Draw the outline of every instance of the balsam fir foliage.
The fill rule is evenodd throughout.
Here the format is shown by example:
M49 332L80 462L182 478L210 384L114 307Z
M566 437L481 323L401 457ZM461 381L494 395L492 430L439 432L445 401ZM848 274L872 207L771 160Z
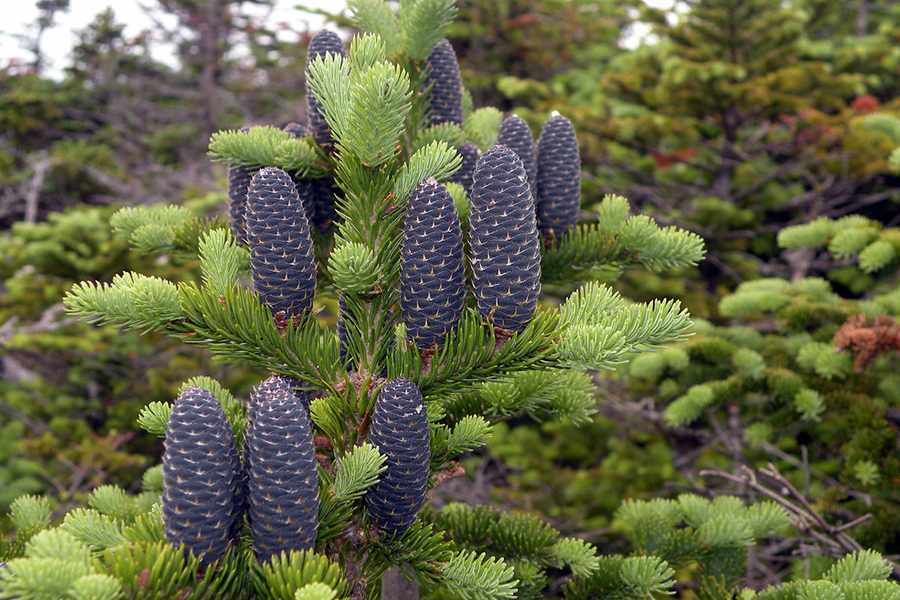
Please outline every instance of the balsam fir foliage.
M591 414L593 387L585 370L607 367L638 353L684 338L691 322L674 301L619 306L592 284L560 306L539 305L541 251L533 201L521 162L512 151L498 146L481 156L482 171L502 176L516 187L513 197L476 173L470 198L456 185L454 202L467 207L472 263L490 264L495 270L476 276L474 304L447 318L442 343L423 352L415 343L422 337L402 315L405 218L416 209L416 188L449 180L460 166L459 143L492 144L500 122L492 109L472 110L461 125L428 127L425 60L445 33L455 7L447 0L403 2L396 13L384 2L369 0L350 5L362 28L398 35L389 40L368 32L354 38L347 53L326 52L309 60L307 84L334 139L333 151L324 154L311 140L269 127L215 135L209 149L217 160L258 170L248 196L248 249L236 243L229 226L190 229L199 252L201 281L175 283L128 272L108 284L81 284L64 301L72 315L158 332L198 346L231 363L248 363L297 382L309 399L309 429L277 425L294 421L276 412L288 406L303 415L303 403L281 389L282 399L257 404L248 426L241 403L210 389L235 436L235 450L246 431L245 458L249 473L250 529L202 578L204 585L235 585L233 564L250 565L250 590L234 597L286 598L318 592L357 599L378 597L382 574L397 565L427 593L466 599L536 597L551 579L539 570L569 567L584 577L598 567L591 549L575 540L545 540L544 528L523 517L514 519L513 538L497 537L506 553L455 547L422 507L428 489L463 470L453 460L486 442L493 420L522 415L583 421ZM650 258L623 260L667 268L701 259L702 243L685 231L659 228L647 217L627 217L628 203L620 199L601 204L600 215L619 219L593 228L621 248ZM253 240L272 236L273 226L291 222L301 231L306 223L301 202L288 210L280 197L296 200L290 175L304 178L328 173L335 177L337 218L333 237L315 236L316 254L293 233L285 236L296 250L262 248ZM305 273L321 272L327 276L304 278L302 309L269 308L265 289L249 287L261 279L259 261L269 256ZM259 493L254 473L303 438L305 463L284 477L271 477L271 492ZM552 252L577 254L583 270L606 269L617 257L595 251L591 235L562 237ZM323 299L340 297L342 336L337 335L310 310L313 294ZM318 497L318 509L294 516L297 503L275 506L275 493L289 494L294 476L304 483L303 499ZM448 259L451 273L459 273L467 259L460 251L448 253L436 242L420 246L425 262ZM172 410L163 402L146 407L141 424L157 434ZM318 525L268 544L275 518ZM254 212L255 189L270 178L277 189L265 215ZM196 568L183 578L197 577L201 565L188 555L178 565L164 558L153 574ZM147 538L134 551L174 554L155 546L152 512L141 523ZM454 213L449 196L441 192L441 219ZM510 203L515 216L492 210L494 200ZM528 566L525 555L533 551L542 556L540 566ZM292 440L260 446L279 432ZM507 245L503 234L519 230L520 238ZM504 288L494 303L490 283ZM484 252L492 244L502 251L502 257ZM504 230L487 231L487 221ZM409 283L413 295L423 292Z
M312 132L312 137L323 151L328 152L332 150L334 141L319 100L308 87L307 92L308 115L309 128ZM328 54L346 56L343 43L339 36L333 32L326 30L320 30L312 38L308 47L307 64L318 58Z

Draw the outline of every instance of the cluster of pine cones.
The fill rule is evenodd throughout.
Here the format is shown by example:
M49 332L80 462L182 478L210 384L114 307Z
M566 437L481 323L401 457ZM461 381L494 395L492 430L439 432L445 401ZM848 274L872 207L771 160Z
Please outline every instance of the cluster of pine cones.
M173 544L183 544L208 563L220 559L242 530L245 514L258 558L265 561L281 551L315 548L318 513L318 483L314 433L309 414L310 394L302 382L275 374L260 385L251 398L243 450L240 455L222 407L209 391L188 387L175 402L165 439L163 512L166 535ZM502 122L495 147L483 153L469 141L458 149L463 165L451 180L463 186L470 200L469 232L471 283L480 316L506 335L523 330L535 314L540 285L541 244L557 241L577 223L580 194L580 162L574 128L566 118L555 114L544 124L536 145L526 121L513 114ZM232 225L236 238L249 248L254 286L262 300L279 320L298 319L310 312L317 283L313 230L327 230L335 220L333 178L298 179L277 168L265 167L253 175L244 167L232 167L229 173ZM430 178L420 183L408 200L404 224L400 277L400 310L409 338L423 351L441 347L462 316L466 293L463 232L453 199L444 186ZM413 522L423 502L430 472L429 434L425 407L416 385L402 378L387 382L376 400L368 439L386 458L387 469L364 497L370 521L386 535L402 532ZM463 125L462 87L455 52L445 39L429 57L428 88L431 124L454 123ZM297 137L311 135L326 153L336 146L315 97L308 94L309 128L291 124L285 129ZM329 52L344 54L342 42L334 33L324 31L314 35L309 48L310 60Z
M314 431L308 407L314 393L302 389L303 381L280 375L272 375L255 390L250 400L241 456L222 406L209 390L188 386L175 401L167 427L163 465L164 487L162 506L166 538L175 545L183 545L207 565L221 559L242 532L245 516L253 539L253 549L259 561L267 561L281 552L314 549L319 515L319 486ZM430 443L426 409L417 386L403 378L388 381L376 399L369 430L369 441L384 455L386 468L378 482L364 494L370 522L387 536L401 533L413 523L424 501L430 470Z

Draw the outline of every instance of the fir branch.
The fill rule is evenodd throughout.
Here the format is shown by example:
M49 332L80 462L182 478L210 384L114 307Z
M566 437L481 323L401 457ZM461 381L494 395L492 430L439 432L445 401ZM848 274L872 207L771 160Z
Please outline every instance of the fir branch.
M161 402L155 401L143 407L140 412L137 419L138 425L147 432L160 438L165 438L168 421L172 408L172 404L168 402Z
M201 277L204 285L209 288L212 293L222 296L229 290L237 286L241 275L249 270L249 253L242 247L237 244L230 229L216 229L203 234L199 243L199 254L201 270Z
M68 312L74 316L82 318L92 323L109 324L120 322L122 327L129 329L142 329L146 331L163 331L186 316L180 304L178 291L175 285L168 281L131 272L127 272L116 276L111 284L104 283L84 282L74 285L64 298L63 302Z
M335 469L335 478L332 490L335 500L339 502L350 502L363 496L368 489L378 481L379 475L386 470L385 457L372 445L365 443L345 454L338 460Z
M463 600L492 600L504 598L516 598L518 580L513 579L514 571L512 567L506 565L502 560L473 552L464 551L454 555L442 568L443 584L452 595Z
M455 149L442 140L438 140L430 143L417 151L400 168L394 180L394 198L404 206L417 185L426 179L433 178L438 181L444 181L454 174L463 161Z
M400 34L400 25L397 15L384 0L350 0L347 4L352 19L359 29L377 34L384 42L386 46L386 52L389 57L394 55L399 51Z
M400 4L400 30L403 47L413 61L422 61L426 59L441 39L445 36L445 32L454 19L457 11L455 0L409 0Z
M245 132L232 130L213 133L209 146L209 154L215 162L222 162L234 166L240 166L255 170L265 167L278 167L299 177L306 177L324 174L321 165L316 165L317 153L308 138L296 138L291 134L273 126L252 127Z
M77 508L67 514L61 528L74 536L82 542L88 545L92 550L97 551L116 546L126 541L120 522L93 509Z

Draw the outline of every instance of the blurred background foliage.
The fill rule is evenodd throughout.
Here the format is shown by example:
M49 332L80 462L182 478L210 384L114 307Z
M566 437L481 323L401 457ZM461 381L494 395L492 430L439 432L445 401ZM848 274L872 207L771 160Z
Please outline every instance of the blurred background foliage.
M693 339L596 377L598 416L589 424L518 422L498 425L490 445L464 459L467 476L448 482L441 494L449 500L488 503L541 515L566 535L579 535L607 552L637 549L614 523L622 501L674 497L678 494L765 496L746 475L772 467L797 493L782 493L786 502L810 508L830 526L855 523L846 533L863 546L900 556L900 380L900 326L898 182L888 158L900 144L900 7L886 0L688 0L675 12L633 0L459 0L459 17L449 33L473 104L518 113L536 130L554 109L573 120L581 144L584 207L595 205L605 194L620 194L657 221L693 230L706 240L709 256L699 267L670 275L627 271L614 285L635 302L662 296L680 298L697 320ZM300 43L284 43L273 25L247 16L244 1L229 1L216 15L204 9L211 0L160 0L154 8L175 17L176 67L154 61L149 36L129 38L111 10L101 13L81 34L61 79L43 73L39 38L30 40L35 59L0 67L0 512L22 493L47 494L62 510L103 483L138 490L141 472L157 462L161 444L135 430L135 418L142 405L173 399L181 382L193 375L209 374L243 397L263 374L213 363L206 354L165 340L72 322L60 310L61 293L80 280L109 281L118 271L133 270L177 280L196 278L196 265L175 253L151 256L133 251L108 223L116 208L168 202L186 206L197 216L224 215L225 170L205 156L209 134L222 128L305 121L303 70L310 31L296 31ZM797 544L774 538L747 566L746 578L756 586L827 570L827 558L847 551L815 537L822 523L793 531ZM328 15L332 26L352 35L346 13ZM689 569L678 572L686 593L701 575ZM69 7L64 1L49 3L43 19Z

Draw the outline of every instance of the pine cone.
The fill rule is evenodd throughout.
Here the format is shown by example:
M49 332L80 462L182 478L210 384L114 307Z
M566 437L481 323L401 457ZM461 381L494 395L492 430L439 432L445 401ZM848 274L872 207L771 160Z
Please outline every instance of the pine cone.
M408 335L423 350L442 345L447 334L459 321L464 306L465 290L465 276L463 264L463 244L461 228L453 200L447 190L434 179L428 179L419 184L410 198L406 213L401 254L400 280L401 308Z
M258 411L275 398L283 398L285 394L292 396L303 404L308 409L311 398L311 394L297 389L305 384L304 382L296 378L278 374L272 374L257 387L251 394L247 409L247 423L243 443L242 455L244 459L244 472L248 472L247 458L250 451L250 440Z
M294 184L304 208L310 227L314 225L316 219L315 216L314 193L311 179L299 178L292 174L289 174ZM299 124L295 122L291 122L284 126L283 131L299 139L309 135L308 128L304 125Z
M580 205L580 160L578 143L573 124L565 117L556 114L545 122L541 130L537 148L536 214L538 227L543 238L548 239L558 239L577 224Z
M535 219L534 205L523 166L516 153L504 146L496 146L480 157L475 170L471 196L470 221L471 263L473 274L473 286L479 314L500 329L515 332L523 330L534 315L540 288L540 251Z
M294 185L289 176L281 169L268 167L259 171L253 178L249 187L247 203L247 238L251 254L251 265L255 287L261 299L277 315L283 311L284 318L297 317L311 309L315 290L317 269L308 221Z
M248 469L249 519L255 554L260 561L268 561L274 555L283 551L309 550L314 548L318 523L318 484L313 431L307 408L291 391L279 387L270 394L267 402L258 405L254 418L247 456Z
M445 37L426 59L431 69L424 86L432 85L430 92L430 125L439 125L445 123L454 123L461 126L463 122L463 105L462 84L457 57L449 42Z
M501 122L496 141L496 145L505 145L516 153L521 160L533 195L535 191L537 178L536 151L532 133L526 121L517 115L513 113Z
M246 228L245 213L247 192L252 176L250 172L246 167L238 166L229 166L228 173L228 190L230 223L235 239L242 244L246 244Z
M385 455L387 468L376 485L369 489L365 496L368 513L374 524L387 535L401 533L413 523L424 501L430 470L430 440L426 410L419 390L411 381L401 378L388 382L379 394L374 406L368 441Z
M239 534L243 517L242 480L240 473L240 462L233 434L221 405L210 391L196 387L187 387L175 401L168 423L163 460L163 482L162 510L166 538L174 545L184 545L206 565L223 557L229 545Z
M336 196L340 191L333 177L328 176L309 180L310 189L310 197L312 201L314 219L312 223L318 230L324 232L330 230L337 218L336 205Z
M472 185L472 177L477 161L481 154L480 148L471 142L466 142L456 149L458 153L462 158L462 162L460 167L448 181L457 183L463 186L467 194L470 193Z
M325 153L330 153L335 145L331 130L321 111L322 105L307 86L307 99L309 128L316 142ZM307 65L315 59L328 53L346 56L342 41L336 33L326 30L320 30L311 38L308 48ZM307 67L307 82L309 77Z

